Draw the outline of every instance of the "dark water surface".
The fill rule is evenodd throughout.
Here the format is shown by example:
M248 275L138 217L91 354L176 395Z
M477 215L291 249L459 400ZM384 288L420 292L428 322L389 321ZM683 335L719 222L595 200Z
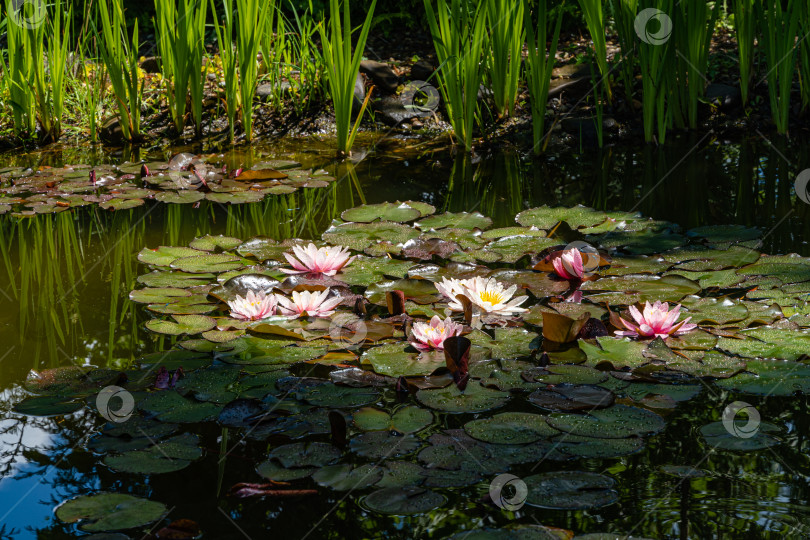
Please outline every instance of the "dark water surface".
M226 206L204 202L200 207L151 203L132 210L113 212L87 207L27 220L0 215L0 486L0 538L72 538L83 534L53 518L53 507L67 498L97 490L127 493L159 500L172 509L168 519L189 518L199 522L207 538L302 538L443 537L467 528L537 523L569 529L576 533L611 532L654 538L810 538L808 433L810 424L806 397L745 400L789 429L783 445L754 452L708 454L698 443L698 427L719 419L728 394L706 392L670 412L666 431L650 439L643 453L621 458L521 466L512 471L518 476L568 468L605 473L618 479L619 503L591 511L565 512L525 507L513 515L476 503L486 492L481 486L443 491L451 498L442 508L423 516L391 518L365 511L352 494L328 491L308 499L235 501L218 493L218 430L211 424L198 427L207 456L180 472L146 477L112 472L82 446L88 436L104 424L92 408L57 418L26 417L9 411L24 393L20 386L29 371L74 364L119 367L145 354L166 349L172 342L145 331L146 309L127 300L137 276L147 270L135 257L144 246L185 245L196 236L211 233L247 238L262 234L280 240L291 237L317 237L342 210L361 204L400 200L426 201L445 211L478 211L493 218L495 227L511 225L518 211L540 205L584 205L605 210L632 210L688 228L702 225L734 223L760 227L765 233L762 252L810 255L808 206L794 196L795 175L810 165L810 149L800 142L767 144L762 138L732 142L697 137L674 139L662 148L631 145L554 154L536 161L507 154L476 162L402 143L370 153L356 165L335 165L327 146L316 141L232 152L225 158L234 166L269 158L296 159L308 167L324 167L339 179L327 188L302 190L249 205ZM84 162L119 162L139 156L102 154L99 149L66 147L31 153L0 154L0 166L37 166ZM266 451L264 443L245 446L228 455L222 486L261 480L253 470ZM695 465L712 475L685 482L659 471L662 465ZM461 427L469 415L442 419L443 427ZM169 150L139 157L166 160Z

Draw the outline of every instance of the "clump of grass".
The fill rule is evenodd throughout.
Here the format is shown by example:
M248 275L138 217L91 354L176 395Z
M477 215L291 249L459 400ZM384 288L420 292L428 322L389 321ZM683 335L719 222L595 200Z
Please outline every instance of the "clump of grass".
M634 27L638 9L638 0L609 0L614 19L622 56L619 71L627 102L632 103L635 75L634 71L637 55L635 50L637 38Z
M157 41L160 54L163 79L166 84L166 95L175 128L181 134L185 123L187 101L189 90L191 94L192 113L197 133L201 133L203 87L205 79L202 73L202 60L205 54L204 43L204 36L208 2L193 0L155 0L155 15L154 24L157 34Z
M586 24L592 39L594 55L605 89L609 101L612 101L612 92L610 87L609 74L610 70L608 65L607 56L606 38L604 10L604 4L603 0L578 0L581 7Z
M796 40L802 8L800 1L789 0L784 8L781 0L764 0L756 3L758 20L762 21L759 40L764 51L768 70L766 75L768 87L772 118L777 130L781 134L787 134L790 106L790 98L793 76L796 66Z
M536 23L534 22L530 8L529 0L523 0L525 15L525 30L528 52L526 60L526 75L531 101L531 107L533 131L534 153L539 154L546 148L543 143L546 107L551 76L554 65L562 19L562 14L558 15L557 19L551 34L551 43L547 52L545 48L548 38L548 12L546 8L547 0L537 0L536 9Z
M234 141L236 114L239 107L239 99L237 71L237 55L232 43L233 29L235 24L232 0L222 0L224 8L224 20L221 24L217 20L213 21L219 47L219 56L222 64L225 87L225 105L229 128L229 140ZM212 0L212 12L216 13L215 6Z
M754 0L734 0L733 9L733 21L737 39L741 97L744 106L748 101L749 90L753 65L755 32ZM810 27L805 30L810 32Z
M248 141L252 140L253 133L252 124L253 103L258 77L257 57L261 38L264 34L267 17L271 7L270 3L260 0L236 0L236 6L239 22L236 28L236 42L239 71L239 87L242 125Z
M644 136L647 142L655 141L656 133L659 144L664 142L668 125L670 120L670 113L667 107L667 101L671 80L667 73L674 68L675 53L672 38L662 42L639 39L638 43L639 55L639 61L642 83L642 109ZM672 13L673 0L648 0L640 3L640 8L654 8L665 13Z
M361 107L354 124L351 123L352 104L354 99L354 90L359 67L372 21L376 0L372 0L367 16L359 34L354 52L352 52L351 34L352 34L348 0L344 0L342 19L340 14L338 0L330 0L330 19L327 27L325 23L319 27L325 64L325 72L335 113L337 137L337 150L340 155L349 155L368 101L370 93L366 98Z
M672 97L675 102L671 108L673 121L676 127L688 126L691 130L697 128L698 106L699 98L704 95L707 79L708 55L715 22L717 19L720 3L715 1L712 7L705 1L691 2L676 2L673 19L675 54L675 69L669 69L668 73L676 79L671 83L674 91Z
M518 88L521 71L522 50L525 36L524 23L524 2L517 0L486 0L489 13L489 38L490 48L488 73L493 95L493 99L499 119L513 115L518 93Z
M36 28L28 28L18 22L29 17L38 20L44 19L46 15L44 3L35 2L25 3L18 8L11 0L7 0L5 8L8 15L6 22L7 44L7 63L0 54L3 71L3 76L10 100L15 134L19 135L25 132L32 136L36 130L36 107L37 99L33 84L37 71L37 64L42 57L42 40L44 36L44 30Z
M459 0L439 0L437 10L433 8L431 0L424 0L432 38L440 66L437 71L440 89L456 139L470 152L472 148L474 122L477 109L477 97L483 76L481 62L486 40L485 34L487 11L483 0L478 0L473 9L469 10L467 3Z
M143 94L143 81L139 79L138 70L138 21L135 21L131 39L128 34L121 0L112 0L108 6L108 0L100 0L98 4L99 16L101 20L100 51L117 103L119 121L123 136L130 141L140 139L141 106Z
M58 139L62 131L62 120L64 109L66 78L68 71L68 49L69 41L67 37L70 33L73 16L72 6L65 9L62 4L62 0L54 0L53 11L49 27L50 31L50 39L48 45L48 56L50 80L50 84L48 89L50 96L45 95L43 109L50 109L52 113L51 119L45 128L52 140Z

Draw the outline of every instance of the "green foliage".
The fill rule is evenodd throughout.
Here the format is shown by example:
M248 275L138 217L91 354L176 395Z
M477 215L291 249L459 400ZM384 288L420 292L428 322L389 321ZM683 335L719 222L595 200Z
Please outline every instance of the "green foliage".
M766 59L768 87L772 118L778 132L786 135L788 128L791 90L796 63L796 41L802 10L801 2L789 0L784 8L781 0L763 0L756 4L758 18L761 24L759 35L759 41L764 50Z
M608 100L612 100L612 95L608 75L610 70L607 61L607 54L604 5L603 0L579 0L586 24L592 39L594 56L605 86Z
M328 23L329 31L326 21L319 27L329 89L335 112L338 153L344 155L349 154L370 95L366 99L361 107L354 125L350 124L355 84L360 64L373 17L375 2L372 3L358 37L354 53L352 53L351 33L352 33L348 0L344 0L342 23L339 8L338 0L330 0L330 19Z
M472 150L473 125L477 108L477 96L483 77L481 62L485 44L485 31L487 14L485 0L479 0L471 14L459 0L440 0L435 11L430 0L424 0L433 41L439 63L438 77L448 116L452 125L457 139L468 152Z
M487 6L489 13L489 36L490 50L488 68L488 72L498 117L502 118L513 115L518 93L518 86L520 78L522 54L525 32L523 21L524 17L524 3L516 0L487 0Z
M551 44L547 53L544 46L548 41L547 29L548 23L548 12L546 8L546 0L538 0L536 8L536 23L534 23L530 9L529 0L523 0L525 15L525 32L527 41L528 53L526 60L526 75L528 87L531 98L531 104L533 131L534 153L539 154L545 149L543 144L546 104L551 76L554 65L562 19L561 15L556 18L556 22L551 35Z
M118 106L118 115L123 135L126 139L135 140L140 139L140 127L143 81L139 81L138 69L138 54L139 42L137 21L135 22L131 39L129 38L121 0L112 0L108 6L108 0L103 0L98 3L98 14L102 24L100 50Z
M734 0L734 14L733 21L737 39L741 94L743 105L748 102L749 89L753 65L755 32L754 0ZM803 57L807 55L808 51L807 47L801 47Z
M204 44L205 26L208 2L191 0L155 0L156 15L153 20L157 35L157 41L168 102L174 124L178 132L182 132L184 126L187 100L189 89L191 93L192 112L195 122L197 133L201 133L202 111L202 96L205 79L202 73L202 60L205 53Z

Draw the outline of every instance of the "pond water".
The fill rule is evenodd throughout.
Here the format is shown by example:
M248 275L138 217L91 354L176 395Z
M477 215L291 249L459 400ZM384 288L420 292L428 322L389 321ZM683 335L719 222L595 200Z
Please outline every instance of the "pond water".
M806 396L754 396L707 384L696 397L656 411L666 418L666 429L646 439L643 451L620 457L531 462L513 466L509 471L521 478L551 471L574 470L606 474L616 481L617 502L596 509L558 510L525 506L511 513L482 502L494 473L469 486L439 489L448 502L428 513L412 516L389 516L367 510L359 501L371 490L335 491L320 487L318 496L287 499L268 498L236 499L224 495L234 483L265 481L254 472L272 445L265 441L236 444L242 438L232 434L227 459L219 460L221 429L211 422L186 426L199 437L204 456L178 472L149 475L114 472L86 447L88 438L105 426L92 406L61 416L21 415L11 409L27 394L22 386L29 371L75 365L122 368L143 356L170 348L176 339L149 332L143 325L152 318L143 305L129 301L129 292L139 287L135 279L150 270L135 257L143 247L184 246L198 236L221 234L234 237L317 238L342 211L363 204L408 200L429 203L440 212L479 212L493 219L492 228L512 226L518 212L543 205L631 211L688 228L719 224L738 224L761 229L759 252L810 255L808 206L794 196L795 175L810 165L810 149L799 141L771 144L761 139L730 141L683 137L660 148L627 146L554 153L537 161L506 153L474 162L414 143L380 145L355 164L334 164L328 145L314 140L231 152L221 158L233 168L268 159L292 159L311 169L324 168L337 179L324 188L303 189L247 205L148 203L132 210L106 211L93 206L23 219L0 215L0 412L0 538L72 538L86 534L54 517L54 508L66 499L91 492L126 493L162 502L170 509L167 520L186 518L197 521L207 538L265 538L278 535L301 538L444 537L469 529L541 524L583 533L608 532L653 538L797 538L810 536L810 462L807 458L810 421ZM724 407L738 399L753 405L765 421L779 426L781 445L743 452L706 449L699 428L720 420ZM137 159L164 160L187 147L140 154L106 154L94 148L57 147L30 153L0 154L0 167L61 166L66 163L115 164ZM429 433L463 427L474 415L435 414ZM661 469L667 466L695 467L705 474L682 481L683 469ZM539 412L526 403L509 405L505 410ZM387 390L382 402L394 405L394 393ZM149 527L142 527L129 535L139 539ZM348 463L368 463L352 457Z

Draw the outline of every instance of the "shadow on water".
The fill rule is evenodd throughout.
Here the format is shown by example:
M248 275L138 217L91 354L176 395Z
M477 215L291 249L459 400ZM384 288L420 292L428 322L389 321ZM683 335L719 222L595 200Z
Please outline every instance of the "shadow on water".
M418 199L450 212L477 211L493 218L495 228L512 225L515 214L530 206L584 205L604 210L632 210L685 227L732 223L759 227L766 232L762 252L810 254L808 206L796 199L793 184L797 173L810 165L810 149L797 142L750 140L736 142L684 137L661 148L618 146L580 153L564 152L535 161L508 153L479 161L410 149L373 154L356 164L334 164L326 146L262 148L235 151L222 157L233 168L271 157L299 160L306 167L325 168L339 180L326 188L302 190L248 205L176 205L152 203L132 210L109 212L90 207L29 219L0 218L0 344L0 410L7 411L23 392L19 385L30 370L74 364L122 366L145 354L170 347L174 338L156 337L142 329L149 313L126 298L143 268L135 256L144 247L184 245L198 235L223 234L244 239L261 234L279 240L292 237L317 238L342 211L362 203ZM0 424L0 510L18 505L0 532L14 538L72 538L72 528L52 523L52 508L64 499L87 491L107 490L154 497L176 507L171 516L196 519L211 538L242 538L230 520L255 539L282 532L301 538L317 523L316 537L438 537L478 525L504 526L511 522L503 512L489 514L475 503L485 494L473 488L460 489L449 505L426 516L391 519L366 513L356 501L339 493L309 503L277 501L235 502L217 494L217 449L207 448L208 457L180 473L149 478L113 473L85 452L76 450L101 424L90 408L57 420L9 414ZM754 455L711 457L699 466L716 474L680 483L658 470L676 452L690 463L703 457L689 433L693 426L719 419L721 400L711 396L676 409L671 428L652 441L644 453L617 460L591 460L571 466L620 476L620 504L593 512L522 512L514 517L523 524L539 518L544 524L584 531L600 530L600 523L609 523L613 529L650 537L701 537L772 538L806 534L808 487L802 479L810 473L803 434L810 429L806 399L756 401L763 415L781 416L794 427L784 446ZM165 160L171 152L105 154L98 148L57 147L38 153L0 156L1 165L42 167L74 162L102 163L144 158ZM229 458L223 485L255 479L253 468L259 457L246 452ZM203 426L205 440L215 441L219 431ZM532 472L561 468L558 463Z

